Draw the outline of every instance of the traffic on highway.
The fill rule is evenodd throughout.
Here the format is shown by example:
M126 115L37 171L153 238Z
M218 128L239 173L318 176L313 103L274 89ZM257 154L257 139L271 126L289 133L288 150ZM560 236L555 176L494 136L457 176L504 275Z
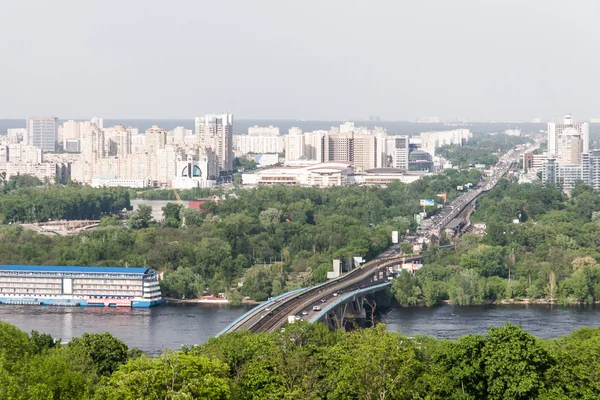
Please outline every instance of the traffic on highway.
M287 322L304 321L313 322L344 293L351 293L361 289L383 284L387 282L386 270L401 262L402 258L397 249L390 248L373 260L337 278L316 286L299 290L285 294L258 306L225 329L222 333L238 330L247 329L253 332L272 332L283 327ZM424 240L428 240L431 235L440 233L452 219L459 215L464 208L481 194L490 190L512 169L516 168L519 157L527 148L520 151L512 150L506 153L497 164L490 169L491 173L483 177L478 184L469 191L463 194L430 218L424 220L417 230L417 235L411 237L409 241L415 243L420 243Z

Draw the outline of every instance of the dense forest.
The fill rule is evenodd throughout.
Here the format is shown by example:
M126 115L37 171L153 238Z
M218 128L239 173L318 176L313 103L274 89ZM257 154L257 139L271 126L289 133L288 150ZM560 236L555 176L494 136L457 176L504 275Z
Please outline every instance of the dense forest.
M554 301L563 304L600 302L600 266L597 261L600 257L600 196L588 186L580 185L573 189L570 198L563 194L560 188L544 187L539 184L519 184L503 180L498 186L481 199L472 221L486 223L486 236L463 235L456 243L456 250L441 250L433 245L425 254L425 266L413 275L403 274L393 284L393 292L402 305L435 305L447 300L460 305L479 304L507 299L520 300Z
M450 161L455 167L465 168L471 164L484 164L488 167L498 162L500 156L516 146L530 141L528 137L510 136L502 134L494 135L480 135L475 136L463 145L447 145L436 149L436 155L443 157Z
M0 175L2 182L2 194L0 194L0 224L42 222L50 220L80 220L89 219L96 220L104 216L114 214L131 209L129 191L120 188L98 189L74 184L66 185L43 184L38 178L27 175L13 175L8 181Z
M98 229L88 233L69 237L42 236L13 225L0 227L0 259L9 264L149 266L167 272L163 287L166 295L181 298L202 295L202 287L209 286L213 293L226 292L240 280L245 281L240 293L232 292L232 297L249 296L258 301L287 290L324 281L333 258L354 256L373 257L389 245L392 230L404 231L415 228L413 214L422 211L419 200L425 198L442 202L441 193L447 193L449 200L457 196L456 186L477 183L481 173L474 170L461 172L449 170L442 174L424 178L409 185L394 183L385 189L353 186L322 189L294 187L263 187L227 193L216 203L206 202L203 210L183 209L176 204L169 204L164 209L165 222L154 222L149 207L143 206L131 213L126 226L115 216L104 216ZM21 190L31 190L31 197L21 199L24 203L40 196L58 209L69 209L68 204L79 201L113 193L123 195L128 202L127 192L112 190L57 186L52 188L25 188L0 196L0 203L19 196ZM437 207L429 207L429 212L437 212ZM180 227L185 216L186 228Z
M324 281L333 258L353 256L373 257L389 245L391 230L413 230L416 226L412 215L422 210L418 199L431 198L442 203L439 193L447 193L450 199L457 197L456 186L477 182L480 172L448 170L443 174L425 178L409 185L394 183L387 188L343 187L322 189L314 188L266 187L223 193L217 202L206 202L200 211L169 203L164 209L164 222L153 221L149 206L130 213L126 224L113 213L129 207L128 191L113 189L95 189L77 186L52 186L28 187L27 179L0 195L0 211L5 223L16 219L80 217L101 217L101 226L94 231L71 237L43 236L14 225L0 226L0 259L9 264L148 266L164 272L163 291L166 297L189 298L201 296L208 287L212 293L226 293L235 304L245 295L257 300ZM481 199L471 222L486 222L486 235L482 237L467 234L456 240L456 249L448 250L431 245L425 253L425 266L414 274L403 273L393 282L392 293L401 305L438 305L445 301L460 305L480 304L507 300L550 301L564 304L600 302L600 213L600 195L585 185L578 185L567 198L559 188L504 181ZM239 281L245 282L241 288L236 288ZM438 211L434 206L428 212Z
M412 338L386 331L385 325L350 332L330 331L322 324L309 325L300 323L289 325L281 332L269 334L252 334L246 331L231 333L212 339L206 344L149 357L108 334L86 334L63 345L54 343L51 336L33 331L30 335L0 321L0 400L59 399L132 400L225 399L248 400L289 399L390 399L538 399L551 400L594 399L600 397L600 328L583 328L565 337L543 341L513 325L490 328L485 334L468 335L456 340L440 340L423 336Z

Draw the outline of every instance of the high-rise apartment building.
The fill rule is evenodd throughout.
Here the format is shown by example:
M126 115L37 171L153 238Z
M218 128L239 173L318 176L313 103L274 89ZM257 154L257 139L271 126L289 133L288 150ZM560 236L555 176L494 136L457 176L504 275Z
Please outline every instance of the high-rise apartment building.
M284 148L286 162L299 160L302 157L304 157L304 146L305 138L303 134L301 128L293 127L289 129L288 133L285 137L285 150Z
M233 140L235 152L238 155L253 154L270 154L283 152L284 148L284 138L281 136L261 136L239 135L234 135Z
M386 143L386 156L387 154L386 166L399 169L408 170L409 150L409 136L393 136L387 138Z
M577 134L582 142L582 148L581 152L586 153L589 151L589 123L575 123L571 114L565 116L562 124L558 124L554 122L548 122L548 153L551 155L558 156L560 151L559 147L560 137L565 136L571 137ZM569 143L571 139L563 141L563 145Z
M165 149L167 142L167 132L158 125L154 125L145 131L145 151L148 153L155 153L159 150Z
M254 126L248 128L248 135L233 135L233 144L236 155L255 154L270 154L283 152L285 147L284 138L280 134L278 127L269 126L267 127Z
M264 137L275 136L279 136L280 132L279 127L275 127L271 125L267 127L265 127L254 125L256 126L250 127L248 129L248 136L257 136Z
M315 160L322 163L325 158L324 153L324 139L328 132L321 130L316 131L304 133L304 147L303 154L306 159L311 160Z
M471 138L472 138L472 132L468 129L457 129L449 131L443 131L423 132L420 134L421 142L421 149L433 156L435 156L435 149L445 145L459 145L461 146Z
M219 161L220 175L224 176L228 176L232 174L233 151L233 114L209 114L195 119L195 131L198 141L198 145L203 149L210 148L215 152Z
M385 160L386 156L385 151L385 133L381 132L370 134L359 134L351 132L349 133L340 133L326 134L323 138L323 162L334 161L341 161L350 163L355 167L364 170L379 168L385 166Z
M582 155L584 152L584 140L580 131L573 127L568 127L561 130L560 134L557 137L556 151L557 161L563 165L577 165L581 163L582 159Z
M584 153L582 156L582 172L583 182L590 186L596 190L600 190L600 150L592 150L588 153Z
M32 117L27 119L28 143L44 151L55 151L56 149L57 132L56 117Z

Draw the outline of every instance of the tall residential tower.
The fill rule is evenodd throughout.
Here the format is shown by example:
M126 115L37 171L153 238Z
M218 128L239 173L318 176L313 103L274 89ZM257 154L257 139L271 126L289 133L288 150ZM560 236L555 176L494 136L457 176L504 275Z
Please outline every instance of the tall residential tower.
M232 174L233 152L233 114L225 113L227 114L210 114L200 117L195 117L195 132L198 139L198 143L201 149L211 148L216 154L219 161L220 176L229 176Z
M589 151L589 123L575 123L571 114L567 114L564 119L562 124L553 122L548 122L548 154L551 155L558 156L561 150L560 148L560 140L561 136L570 136L569 140L564 140L564 145L571 145L571 140L574 135L577 135L582 141L582 147L581 152L586 153Z
M55 151L56 149L57 132L56 117L32 117L27 119L27 131L29 143L30 144L44 151Z

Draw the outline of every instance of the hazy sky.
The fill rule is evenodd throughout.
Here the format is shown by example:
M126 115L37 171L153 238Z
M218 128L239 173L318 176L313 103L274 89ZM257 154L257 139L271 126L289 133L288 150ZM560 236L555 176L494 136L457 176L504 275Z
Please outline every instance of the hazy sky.
M95 115L111 118L191 118L205 113L231 111L239 118L357 119L376 114L387 120L413 119L426 116L463 117L473 120L529 120L534 117L551 118L571 111L577 120L600 116L600 0L263 0L59 0L3 1L0 10L0 118L21 118L30 115L55 115L61 118L83 118Z

